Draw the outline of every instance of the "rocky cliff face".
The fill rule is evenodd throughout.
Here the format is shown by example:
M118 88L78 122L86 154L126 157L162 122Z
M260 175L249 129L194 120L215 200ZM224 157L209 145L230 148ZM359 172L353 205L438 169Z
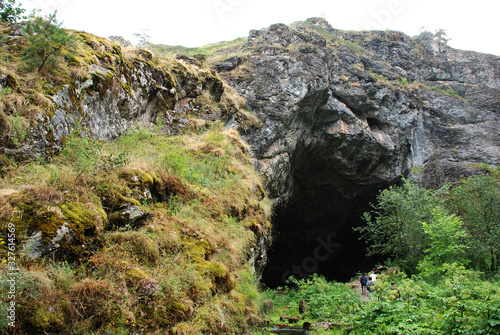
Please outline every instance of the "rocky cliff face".
M219 72L247 101L247 105L261 121L261 126L246 133L246 138L252 147L256 165L266 176L270 195L275 201L279 236L275 245L275 253L267 270L267 281L272 284L293 273L300 276L315 272L321 272L340 279L347 279L362 266L363 248L352 233L351 227L360 224L360 217L379 190L399 181L401 177L410 175L415 167L423 168L418 177L428 186L435 186L474 173L473 164L485 163L497 166L500 162L499 120L500 102L500 57L453 49L436 41L431 34L422 34L416 40L398 32L345 32L334 29L321 18L289 25L277 24L261 31L252 31L240 54L216 65ZM349 256L360 257L354 265Z
M304 276L313 272L320 272L337 279L345 279L371 262L364 260L363 249L351 228L361 224L360 217L379 190L399 182L402 176L413 175L430 188L475 172L471 165L485 163L498 166L500 162L499 120L500 102L500 57L452 49L425 33L414 39L398 32L382 31L353 33L334 29L321 18L289 25L277 24L259 31L251 31L247 43L242 47L233 47L234 56L213 65L216 73L201 65L198 60L185 57L183 61L157 62L148 52L140 51L125 59L120 49L97 38L84 38L100 61L89 64L87 76L70 82L53 94L53 111L40 116L27 141L15 146L4 135L0 136L0 154L24 158L57 152L68 135L79 125L89 136L110 141L138 125L151 126L162 122L162 131L172 134L194 127L208 120L224 119L228 125L237 127L250 144L256 167L267 177L267 191L274 202L277 237L265 280L274 285L290 274ZM244 114L223 92L228 89L218 77L222 78L246 100L246 106L255 116ZM0 76L0 87L8 85L8 76ZM265 255L266 244L257 254ZM418 174L412 172L415 167L422 169Z
M65 81L56 87L44 88L50 103L41 113L37 113L28 132L27 140L20 143L14 143L8 133L8 129L0 122L3 133L0 137L0 154L20 160L56 154L62 149L64 139L77 128L91 138L109 141L117 138L129 130L141 127L151 127L161 124L162 131L168 134L176 134L186 130L196 128L202 120L215 120L236 113L237 108L230 99L223 98L224 89L223 84L213 71L196 67L174 59L162 62L154 58L151 53L145 50L136 50L125 56L120 46L103 39L82 32L78 37L84 41L86 49L79 52L74 58L86 57L90 60L81 61L81 73L71 73ZM0 78L0 89L8 85L9 75L4 74ZM15 85L13 90L23 90ZM13 112L6 111L7 116Z

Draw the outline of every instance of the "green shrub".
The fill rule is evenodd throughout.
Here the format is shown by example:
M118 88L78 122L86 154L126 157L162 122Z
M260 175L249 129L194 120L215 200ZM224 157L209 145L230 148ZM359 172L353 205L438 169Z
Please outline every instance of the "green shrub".
M36 68L40 73L45 65L49 64L54 65L56 62L56 56L60 54L63 49L70 50L74 50L76 47L76 41L75 37L66 32L64 29L60 28L61 24L56 22L56 12L44 18L37 17L33 20L28 22L23 32L28 44L24 57L27 63L33 68Z
M129 163L129 153L125 151L121 151L116 155L104 152L102 144L87 137L80 137L80 131L76 131L66 140L64 149L60 155L60 159L72 164L70 164L75 171L80 175L85 174L95 175L103 171L107 173L124 166Z
M274 290L268 290L264 292L265 297L274 301L275 310L279 312L283 307L288 306L288 311L289 315L294 315L299 314L298 308L300 300L304 300L307 304L307 317L316 320L327 319L333 321L340 321L343 317L355 312L361 308L362 304L360 296L350 287L343 283L333 282L328 281L323 277L314 275L308 279L299 280L291 279L289 283L293 288L287 287Z
M25 9L21 7L21 4L16 4L16 0L1 0L0 3L0 20L4 22L14 23L18 21L18 20L22 18L22 15L25 11Z
M454 98L461 99L463 99L458 93L451 88L449 88L445 90L438 84L434 85L436 86L431 87L431 91L432 90L438 93L450 96Z

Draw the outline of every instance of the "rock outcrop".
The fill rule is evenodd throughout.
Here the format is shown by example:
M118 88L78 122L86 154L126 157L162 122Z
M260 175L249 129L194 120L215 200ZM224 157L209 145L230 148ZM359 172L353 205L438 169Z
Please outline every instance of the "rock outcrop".
M109 41L86 33L80 33L78 37L82 40L84 45L77 55L71 56L69 64L78 63L81 68L80 72L68 73L66 81L53 86L46 84L44 90L49 102L44 111L35 115L26 140L13 142L0 119L0 129L5 130L0 139L0 154L18 160L56 154L62 149L64 139L77 130L92 138L107 141L113 140L130 130L142 127L150 128L161 124L161 131L167 134L175 134L198 127L196 119L215 120L236 113L237 109L231 101L223 98L224 86L214 71L194 66L182 61L173 60L162 62L153 57L149 51L143 50L130 51L125 56L120 46ZM7 87L18 90L14 77L0 73L0 89Z
M233 46L226 60L214 64L212 71L203 66L204 58L181 57L166 64L154 59L148 51L140 50L125 58L119 46L85 34L81 36L92 50L94 59L86 64L88 72L52 92L53 111L39 116L26 141L14 145L8 136L0 135L0 157L28 158L54 154L61 150L65 138L78 128L94 139L113 140L134 127L160 125L164 133L173 134L197 127L208 120L223 119L227 124L238 128L250 145L255 165L267 178L267 190L274 203L278 236L275 245L275 260L268 268L268 281L277 283L289 274L304 276L313 272L321 272L338 279L346 279L363 265L364 249L351 229L361 223L360 217L381 189L399 182L402 176L414 175L426 186L434 187L476 172L474 165L486 163L495 166L500 164L499 118L500 104L500 57L453 49L439 42L428 32L414 39L395 31L347 32L335 29L322 19L315 18L289 25L276 24L266 29L251 31L247 43L240 48ZM246 100L246 109L253 113L243 112L223 93L226 88L220 76ZM16 82L7 74L0 74L0 88L16 88ZM267 248L267 242L262 242L253 256L262 258ZM356 262L344 255L352 255Z
M268 271L270 282L289 274L304 275L313 272L332 274L341 280L358 271L345 254L362 256L363 249L350 229L360 223L360 216L379 190L399 181L401 177L411 175L413 168L423 168L418 176L426 186L438 186L474 172L473 164L485 163L496 166L500 163L499 118L500 94L500 57L453 49L436 41L431 34L424 33L415 40L399 32L383 31L352 33L334 29L321 18L288 25L276 24L266 29L251 32L247 44L240 50L241 56L216 64L215 68L247 101L247 105L260 120L262 126L246 132L246 139L251 145L256 165L267 177L267 186L275 205L280 236L275 247L278 252ZM318 260L314 253L327 239L337 246L325 260Z

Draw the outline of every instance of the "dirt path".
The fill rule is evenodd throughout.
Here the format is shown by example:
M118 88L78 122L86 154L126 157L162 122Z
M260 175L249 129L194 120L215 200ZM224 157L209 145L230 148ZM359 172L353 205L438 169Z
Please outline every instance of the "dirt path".
M356 278L358 279L352 282L346 284L351 287L356 293L360 295L362 300L365 301L369 301L369 296L367 295L362 295L361 286L360 281L359 283L359 278Z

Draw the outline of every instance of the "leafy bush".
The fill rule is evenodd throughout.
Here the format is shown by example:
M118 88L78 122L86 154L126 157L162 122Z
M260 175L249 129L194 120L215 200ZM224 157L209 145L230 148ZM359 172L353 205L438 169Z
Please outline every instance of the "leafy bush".
M361 234L361 238L367 242L369 255L387 255L395 258L398 265L409 274L416 273L416 268L429 244L428 237L423 229L422 222L432 222L434 218L433 209L441 208L444 201L439 192L422 188L414 181L403 179L403 186L393 186L380 192L377 198L378 203L372 205L373 211L364 213L363 218L367 224L356 229Z
M471 262L481 270L496 273L499 268L500 256L500 185L498 180L490 174L483 174L464 179L455 187L451 191L450 197L448 201L448 206L462 218L465 227L470 237L467 240L467 245L469 249L468 255Z
M360 296L350 287L343 283L333 282L328 281L324 278L315 274L311 277L307 279L297 280L292 278L289 282L290 287L280 288L276 290L268 290L263 293L265 297L274 301L275 310L280 311L286 306L288 306L287 312L292 315L299 314L298 308L300 300L304 300L307 304L307 317L316 320L326 319L339 321L344 317L358 310L362 304Z
M61 154L61 159L65 160L72 163L71 166L79 175L85 173L93 175L103 171L108 173L118 168L125 166L129 161L129 153L125 151L121 151L118 155L114 155L111 153L105 153L100 143L87 137L80 137L80 132L78 130L66 140L65 147Z
M443 264L444 275L441 281L434 283L430 283L421 278L410 279L400 278L398 284L396 297L390 294L390 290L384 289L384 277L377 280L377 289L373 295L372 300L347 319L353 325L353 334L365 334L369 332L379 334L494 334L498 326L498 301L500 297L500 291L497 284L482 280L478 274L455 264Z

